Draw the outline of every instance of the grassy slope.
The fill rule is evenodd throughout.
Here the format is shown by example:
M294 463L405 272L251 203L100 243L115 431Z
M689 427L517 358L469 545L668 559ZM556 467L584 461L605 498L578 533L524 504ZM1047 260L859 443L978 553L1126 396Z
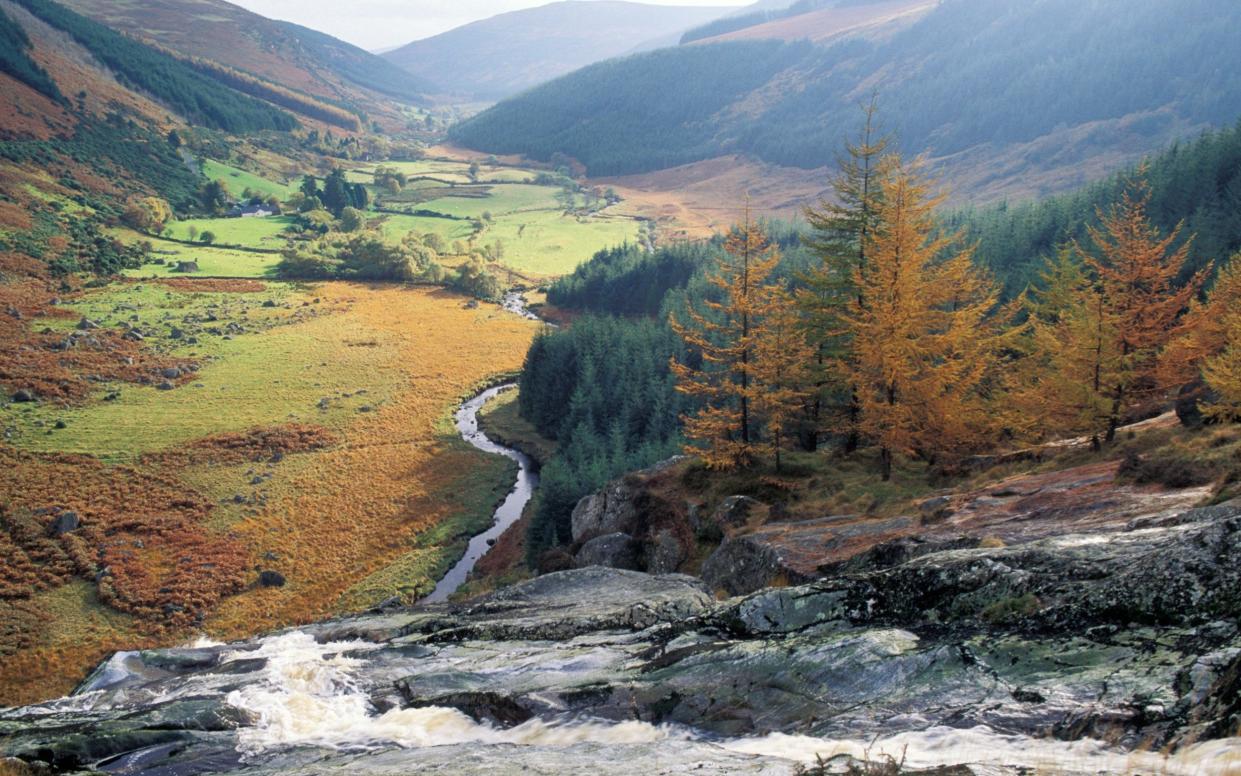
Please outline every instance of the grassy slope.
M248 188L265 196L275 196L284 199L297 189L297 184L284 184L269 180L247 171L213 160L208 159L203 161L203 173L209 180L223 180L234 195L240 197L243 191Z
M0 407L0 423L16 430L12 443L31 452L72 451L154 472L189 494L213 504L206 528L235 536L252 556L251 565L277 568L289 581L282 589L252 588L224 601L207 620L206 631L224 638L309 620L392 595L421 590L460 552L461 537L488 520L495 497L512 485L509 466L466 445L454 433L447 411L492 371L518 368L535 326L492 306L469 310L461 298L440 291L330 283L311 286L271 283L255 293L198 292L147 282L114 285L65 302L75 317L40 320L37 325L64 328L85 314L111 329L132 316L149 336L143 346L193 359L201 367L192 380L170 391L137 385L99 385L99 397L78 408L58 408L46 403ZM99 607L87 582L76 582L38 594L31 604L49 613L34 646L0 662L0 702L28 701L64 692L107 650L182 640L188 634L152 632L144 623ZM171 451L204 435L293 422L325 427L339 440L326 450L290 455L280 462L175 465L142 461L140 453ZM204 330L231 322L241 323L247 331L227 339ZM170 339L171 326L184 327L198 342ZM184 323L209 312L221 320L208 323ZM66 503L91 496L64 492ZM120 396L105 402L102 394L113 389ZM20 504L17 491L3 497Z

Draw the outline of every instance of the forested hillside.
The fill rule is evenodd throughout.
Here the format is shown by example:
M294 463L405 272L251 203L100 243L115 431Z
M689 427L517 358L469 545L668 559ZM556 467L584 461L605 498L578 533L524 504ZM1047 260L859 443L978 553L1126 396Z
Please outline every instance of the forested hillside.
M974 149L995 150L1059 137L1064 145L1041 146L1021 162L1031 170L1062 164L1070 143L1092 143L1092 128L1108 133L1108 145L1156 148L1194 128L1232 123L1241 101L1241 83L1232 77L1241 61L1232 33L1241 23L1241 6L1227 0L1154 0L1136 5L1125 0L1080 3L1075 0L948 0L908 28L883 41L853 36L821 47L802 43L742 42L684 46L594 65L508 100L454 128L453 139L466 146L492 152L525 153L544 160L557 150L581 160L596 176L646 171L739 151L785 166L815 167L830 163L841 139L857 129L856 101L876 90L904 150L943 157Z
M105 26L47 0L14 0L44 22L66 33L112 71L125 84L155 98L194 123L233 132L241 132L268 129L288 130L297 126L297 121L286 112L259 100L241 94L198 72L187 64L124 36Z
M977 257L1003 281L1006 295L1014 295L1036 280L1044 262L1053 256L1059 246L1088 239L1088 229L1098 224L1098 215L1119 201L1126 185L1136 177L1145 178L1153 188L1149 211L1152 223L1168 234L1182 223L1189 256L1179 276L1183 282L1211 262L1219 263L1241 249L1241 123L1230 128L1174 144L1139 166L1072 193L1032 202L957 213L945 219L947 227L964 229L967 239L977 242Z
M153 41L185 56L207 59L321 99L339 102L372 113L390 113L381 96L419 105L435 86L373 54L324 33L289 23L268 19L222 0L149 0L139 3L104 0L66 0L66 5L87 16L141 39Z
M690 6L663 6L613 0L568 0L502 14L466 25L426 39L415 41L383 55L389 61L452 92L487 99L503 98L595 62L627 53L650 39L678 35L681 31L725 13L725 8Z

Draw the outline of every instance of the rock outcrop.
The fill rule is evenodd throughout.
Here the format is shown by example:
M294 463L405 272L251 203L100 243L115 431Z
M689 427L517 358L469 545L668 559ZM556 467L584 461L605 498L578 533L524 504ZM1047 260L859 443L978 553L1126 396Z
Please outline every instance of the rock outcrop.
M549 574L468 603L377 611L232 645L122 653L109 661L72 697L54 704L0 712L0 751L65 771L103 763L112 773L163 775L213 772L322 774L713 773L793 774L794 763L762 752L773 732L860 743L917 730L988 732L1009 746L969 756L986 774L1013 773L1014 740L1042 747L1088 738L1153 751L1233 735L1241 723L1238 683L1241 667L1241 501L1215 507L1175 510L1114 531L1047 536L1012 546L973 546L900 537L847 560L833 576L808 584L768 589L717 602L699 579L594 567ZM1087 760L1065 763L1064 773L1116 771ZM295 722L270 711L273 700L298 710Z

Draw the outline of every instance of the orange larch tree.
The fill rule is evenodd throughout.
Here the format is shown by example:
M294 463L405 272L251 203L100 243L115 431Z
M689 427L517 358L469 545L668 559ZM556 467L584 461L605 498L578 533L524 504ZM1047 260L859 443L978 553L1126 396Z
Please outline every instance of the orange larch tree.
M838 172L831 182L832 199L824 199L803 212L812 231L806 242L820 262L805 275L796 300L802 312L801 323L816 350L813 365L817 392L813 404L812 419L817 426L833 426L845 433L845 452L852 452L858 444L857 419L859 408L855 387L840 382L844 373L839 362L851 359L852 345L844 317L859 295L854 276L867 273L869 241L876 228L884 178L890 173L894 158L889 152L890 138L879 131L876 100L863 105L864 123L857 140L846 144L844 155L838 160Z
M1088 230L1093 250L1078 248L1095 274L1102 297L1113 326L1120 359L1117 371L1103 386L1110 400L1105 440L1113 440L1125 410L1138 401L1155 395L1168 388L1159 381L1158 355L1171 338L1179 318L1201 286L1206 270L1178 289L1175 282L1189 252L1188 240L1176 248L1182 234L1179 226L1165 237L1151 223L1147 211L1150 195L1149 185L1139 177L1109 211L1098 213L1102 225Z
M763 289L760 302L761 314L755 333L754 370L756 392L755 403L773 453L776 470L782 471L782 454L789 431L803 411L812 389L811 371L816 352L807 342L792 294L780 285L769 285Z
M727 469L748 465L754 460L756 444L755 400L758 390L755 373L756 331L766 304L764 287L781 257L759 226L750 222L748 214L744 225L734 229L727 239L719 265L708 275L709 283L717 289L720 301L706 300L704 313L690 308L686 314L689 320L682 323L673 316L669 323L686 344L689 351L701 357L701 369L673 360L670 367L677 381L677 390L698 400L701 408L684 419L684 433L691 443L686 451L700 455L708 468Z
M980 445L987 419L986 396L990 377L998 361L999 334L990 318L998 296L989 278L973 264L971 249L957 250L958 235L938 235L934 212L943 197L930 195L931 184L917 172L917 165L898 163L884 183L876 231L868 238L869 269L854 274L858 293L845 317L855 354L846 367L848 378L858 391L860 432L879 447L882 477L890 480L894 454L914 454L930 461Z
M1024 358L1016 365L1018 386L1014 393L1015 403L1027 420L1026 432L1036 437L1073 433L1089 434L1096 449L1108 421L1111 405L1108 388L1121 378L1122 364L1116 320L1097 282L1089 275L1072 247L1065 246L1042 275L1043 285L1027 298L1029 336Z

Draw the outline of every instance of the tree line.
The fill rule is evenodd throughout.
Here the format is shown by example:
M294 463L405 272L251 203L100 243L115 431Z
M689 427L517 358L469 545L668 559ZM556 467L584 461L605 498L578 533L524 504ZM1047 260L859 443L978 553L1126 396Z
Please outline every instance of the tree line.
M1146 160L1140 176L1151 186L1147 214L1159 229L1170 232L1183 223L1182 236L1189 250L1179 280L1183 283L1217 257L1231 255L1241 249L1241 122L1230 127L1175 144ZM1098 214L1119 201L1138 170L1133 168L1071 193L1025 203L954 212L942 218L946 228L963 230L968 239L977 243L979 256L1003 283L1005 298L1012 298L1038 279L1041 265L1056 254L1057 246L1087 238L1089 228L1099 226Z
M1172 390L1200 380L1214 418L1241 418L1237 367L1241 350L1241 261L1227 265L1208 295L1203 293L1209 266L1183 280L1190 249L1179 228L1164 232L1150 221L1151 188L1139 172L1117 202L1101 212L1083 239L1064 242L1033 285L1008 303L961 232L942 229L936 215L943 200L917 160L904 159L873 131L873 106L860 139L851 144L834 185L835 199L808 211L817 262L797 286L771 279L779 254L759 229L749 223L735 229L710 274L717 297L672 323L685 345L687 359L672 363L680 392L701 401L685 418L685 436L709 468L731 469L782 456L798 423L809 426L812 441L827 434L843 440L845 453L869 446L886 481L900 458L916 459L949 472L966 457L1018 441L1084 434L1098 447L1113 440L1124 421L1163 405Z

